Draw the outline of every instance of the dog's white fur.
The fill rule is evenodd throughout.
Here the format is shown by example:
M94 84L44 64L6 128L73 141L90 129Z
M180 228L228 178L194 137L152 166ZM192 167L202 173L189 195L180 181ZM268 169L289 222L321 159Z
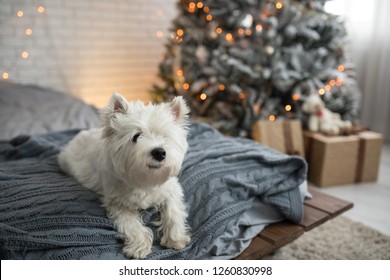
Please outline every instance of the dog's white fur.
M182 97L176 97L169 103L145 105L141 102L128 103L121 95L114 93L108 104L102 111L102 127L80 132L59 155L58 159L61 169L69 175L74 177L83 185L99 194L104 206L119 232L124 236L125 244L123 251L126 256L136 258L145 258L152 250L153 232L143 225L139 214L139 210L153 207L157 207L161 215L158 231L161 236L161 245L178 250L183 249L190 241L189 228L186 223L187 214L185 205L183 201L183 190L176 177L181 167L188 145L186 140L187 132L187 121L189 110Z
M321 132L327 135L338 135L344 132L348 132L352 127L351 122L342 120L340 114L332 112L326 108L324 103L321 99L318 94L312 94L307 97L302 106L302 110L310 115L308 122L308 129L313 132Z

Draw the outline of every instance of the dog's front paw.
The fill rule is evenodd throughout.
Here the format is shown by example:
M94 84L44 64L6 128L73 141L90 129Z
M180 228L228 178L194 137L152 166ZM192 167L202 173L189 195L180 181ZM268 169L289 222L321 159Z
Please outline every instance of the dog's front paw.
M124 249L123 247L123 252L127 257L132 258L139 259L143 259L147 257L152 251L152 244L145 244L137 243L139 244L126 243Z
M169 236L163 236L161 240L161 245L165 247L170 248L177 250L180 250L185 248L189 243L191 239L190 236L191 235L187 233L182 235L173 237Z

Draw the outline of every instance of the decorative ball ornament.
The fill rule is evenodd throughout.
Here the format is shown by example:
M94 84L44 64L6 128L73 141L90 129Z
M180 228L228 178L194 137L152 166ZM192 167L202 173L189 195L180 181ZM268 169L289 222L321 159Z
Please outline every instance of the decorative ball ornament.
M199 46L198 46L195 52L195 54L197 58L200 63L200 64L205 65L207 62L209 57L209 53L206 47L202 45L201 45Z
M284 32L287 37L291 39L296 37L297 33L297 29L296 27L292 25L288 25L285 29L285 32Z
M265 54L269 56L273 55L275 51L274 47L269 45L265 47L264 50Z
M242 20L240 24L242 27L247 29L251 27L253 23L253 16L251 14L247 14L243 20Z

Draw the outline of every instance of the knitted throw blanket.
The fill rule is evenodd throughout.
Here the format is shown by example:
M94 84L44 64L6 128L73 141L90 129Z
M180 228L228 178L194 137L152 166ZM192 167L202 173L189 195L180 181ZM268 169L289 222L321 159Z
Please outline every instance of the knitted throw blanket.
M241 252L259 230L269 223L286 218L294 222L299 222L303 215L302 197L298 187L306 178L306 163L300 158L283 155L249 140L225 137L207 125L192 122L188 139L190 147L179 175L179 179L183 186L189 213L188 222L192 229L192 241L183 251L176 251L159 246L159 237L155 235L153 253L147 258L154 259L195 259L232 258ZM8 141L0 141L0 259L126 259L121 252L123 240L106 215L97 196L60 171L56 158L60 148L77 134L79 130L71 130L43 135L20 136ZM152 222L158 219L158 214L153 208L142 212L143 223L153 228ZM245 218L250 211L254 219Z

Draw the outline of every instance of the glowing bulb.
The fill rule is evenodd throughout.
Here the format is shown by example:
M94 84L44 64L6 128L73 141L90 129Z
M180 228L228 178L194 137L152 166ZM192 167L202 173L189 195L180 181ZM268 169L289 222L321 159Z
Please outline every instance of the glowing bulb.
M228 42L232 42L233 41L233 37L231 33L227 33L225 36L225 38Z
M275 5L276 8L278 9L282 9L283 5L283 3L281 2L277 2Z
M3 72L2 77L5 81L6 80L9 78L9 74L7 72Z
M292 99L295 101L301 100L300 99L301 95L299 93L295 93L292 95Z
M25 31L25 33L27 36L31 36L32 34L32 29L31 28L27 28Z
M211 21L213 19L212 14L211 16L210 14L206 16L206 20L209 21Z
M339 72L343 72L345 69L344 65L340 65L339 64L338 69Z
M245 32L246 35L249 36L253 33L252 32L250 29L247 29Z
M178 29L176 33L178 36L182 36L184 33L185 32L181 29Z
M224 91L225 89L225 85L221 84L218 86L218 88L220 91Z
M183 89L188 90L189 88L190 87L188 83L184 83L183 85Z
M289 112L290 110L291 112L292 106L290 105L286 105L285 108L285 110Z
M182 77L184 73L182 69L178 69L176 73L177 73L177 76Z
M217 29L216 27L216 32L219 36L223 31L222 28L218 27Z
M332 87L336 85L336 81L333 79L332 80L331 79L329 83Z
M326 85L325 88L326 91L329 91L333 88L329 85Z
M272 122L276 120L276 119L275 115L271 115L267 118L270 119L268 120Z
M23 11L18 11L17 14L18 17L23 17L24 14Z
M191 9L195 9L196 5L194 2L190 2L188 6L190 10Z
M321 90L320 88L318 92L320 95L324 95L325 93L325 89L321 88Z
M202 2L198 2L197 4L197 8L201 9L202 7L203 9L203 5L204 6Z
M203 93L200 95L200 99L204 101L205 100L207 99L207 94Z
M205 6L203 8L204 13L208 13L209 11L209 7Z
M162 31L160 31L156 32L157 39L158 38L162 38L164 34Z
M38 13L44 13L45 9L43 6L39 6L37 9Z
M238 34L241 35L243 35L245 32L243 28L239 28L238 30Z
M27 51L23 51L21 55L23 57L21 58L27 59L29 57L29 53Z
M256 26L256 31L260 31L258 32L262 31L263 28L262 25L258 24Z

